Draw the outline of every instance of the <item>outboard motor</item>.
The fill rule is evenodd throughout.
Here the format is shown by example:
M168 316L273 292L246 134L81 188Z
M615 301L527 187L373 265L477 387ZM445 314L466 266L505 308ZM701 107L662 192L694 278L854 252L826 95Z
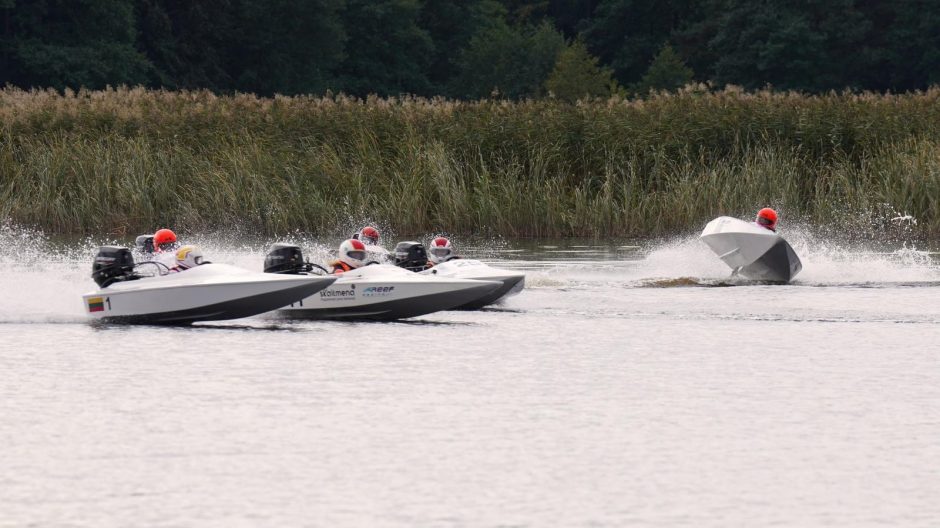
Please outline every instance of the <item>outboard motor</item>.
M92 277L100 287L104 288L115 282L139 279L141 277L134 273L135 263L130 250L124 247L110 246L101 246L93 262Z
M263 272L268 273L291 274L301 274L311 271L312 265L308 263L304 262L302 251L298 246L290 244L276 243L270 249L265 258Z
M136 249L140 252L146 254L150 254L154 252L153 238L154 238L152 234L148 235L141 235L136 237L135 242Z
M405 241L397 244L394 253L396 266L413 271L421 271L427 268L428 259L426 249L420 242L412 241Z

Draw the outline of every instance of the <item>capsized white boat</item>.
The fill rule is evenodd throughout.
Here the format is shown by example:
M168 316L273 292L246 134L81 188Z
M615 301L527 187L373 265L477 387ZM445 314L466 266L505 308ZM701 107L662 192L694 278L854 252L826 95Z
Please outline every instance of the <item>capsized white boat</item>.
M480 299L501 287L502 283L497 281L486 281L421 275L389 264L372 264L340 274L335 283L317 293L276 311L280 317L311 319L353 319L392 320L413 317L454 308ZM266 256L264 269L268 273L288 274L309 273L318 266L305 262L300 247L288 244L275 244Z
M802 269L801 261L787 241L777 233L753 223L730 217L723 216L715 219L707 224L700 237L703 242L723 261L738 274L746 278L754 280L778 282L787 282L793 279Z
M502 269L492 267L478 260L458 258L450 260L436 265L430 269L420 272L420 274L440 277L495 281L500 282L501 286L489 294L471 302L458 306L457 309L477 309L500 301L508 297L519 293L524 288L525 280L525 274L521 272Z
M255 272L223 264L206 263L181 272L167 273L166 266L150 263L135 264L128 248L102 247L96 257L92 275L101 289L83 295L84 309L93 320L110 323L145 324L187 324L200 321L228 320L255 315L273 310L312 295L333 283L336 277L322 276L275 275ZM162 268L163 274L152 276L141 276L134 269L145 264L150 264L155 269Z

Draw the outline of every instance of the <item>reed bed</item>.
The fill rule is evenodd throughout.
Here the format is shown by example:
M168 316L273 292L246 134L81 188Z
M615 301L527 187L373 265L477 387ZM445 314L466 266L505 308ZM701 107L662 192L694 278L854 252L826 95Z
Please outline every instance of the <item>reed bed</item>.
M301 230L317 234L335 234L360 218L379 219L399 232L493 233L508 236L655 236L697 229L716 214L749 215L766 204L781 209L786 217L818 224L848 217L867 226L891 221L884 215L913 216L917 236L940 237L940 89L903 95L833 94L818 96L690 86L679 92L638 100L594 100L571 105L551 100L462 102L408 98L358 100L342 96L261 98L250 95L218 96L208 92L174 92L127 88L59 93L8 88L0 91L0 219L66 234L102 232L124 235L168 225L187 230L239 228L269 235Z

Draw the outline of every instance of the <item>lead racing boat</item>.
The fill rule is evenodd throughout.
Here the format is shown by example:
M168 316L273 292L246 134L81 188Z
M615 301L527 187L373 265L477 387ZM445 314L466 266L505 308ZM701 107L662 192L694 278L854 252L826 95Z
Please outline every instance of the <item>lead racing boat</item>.
M453 308L477 301L491 294L502 286L502 282L441 277L417 274L389 264L373 264L342 273L332 285L318 292L276 311L280 317L301 319L382 320L393 320L414 317ZM314 273L317 268L324 274L325 269L305 261L299 247L287 244L275 244L265 259L265 272L275 274L297 274Z
M781 236L775 232L755 224L731 217L723 216L713 220L707 224L700 237L703 242L724 262L732 269L734 274L753 280L786 283L793 279L802 269L801 261L789 243Z
M427 270L420 272L420 274L440 277L495 281L500 283L499 287L492 292L478 299L456 307L456 309L478 309L501 301L510 296L515 295L522 291L525 283L525 273L495 268L488 265L478 260L461 258L451 260L438 264Z
M252 316L276 309L314 294L333 283L336 277L310 276L287 276L258 273L223 264L206 263L180 272L172 272L164 265L157 262L135 263L129 248L106 246L100 248L94 262L92 276L101 289L83 295L84 309L93 320L107 323L181 325L202 321L226 320ZM142 272L144 267L150 267L151 276Z
M467 310L478 309L501 301L507 297L517 294L524 288L525 273L495 268L477 260L471 259L455 258L439 263L428 269L429 261L426 249L420 242L412 241L400 242L396 247L394 254L396 266L424 275L455 279L467 279L500 282L500 287L488 294L472 301L455 307L454 309Z

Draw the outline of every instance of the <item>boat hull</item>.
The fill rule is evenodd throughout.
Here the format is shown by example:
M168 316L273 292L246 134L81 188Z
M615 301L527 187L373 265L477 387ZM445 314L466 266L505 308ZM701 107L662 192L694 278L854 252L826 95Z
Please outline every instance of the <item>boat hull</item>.
M787 241L777 233L751 223L729 217L720 217L708 223L700 238L716 255L739 275L752 280L775 282L790 282L802 269L801 261Z
M280 317L302 319L389 320L409 318L449 309L474 301L492 293L503 284L496 281L479 281L422 276L388 265L366 267L343 274L334 284L315 294L276 311Z
M443 263L420 273L452 278L457 278L477 280L496 281L501 283L500 287L489 294L454 308L461 310L475 310L502 301L507 297L517 294L523 290L525 283L525 273L516 272L494 268L476 260L468 259L458 259Z
M336 281L333 277L288 276L256 273L220 264L212 264L169 275L118 283L83 296L85 310L93 320L105 323L173 325L183 325L201 321L213 321L243 318L271 311L316 293Z
M801 261L787 241L781 238L766 253L750 264L742 267L738 270L738 274L746 278L753 280L776 282L790 282L802 269Z

